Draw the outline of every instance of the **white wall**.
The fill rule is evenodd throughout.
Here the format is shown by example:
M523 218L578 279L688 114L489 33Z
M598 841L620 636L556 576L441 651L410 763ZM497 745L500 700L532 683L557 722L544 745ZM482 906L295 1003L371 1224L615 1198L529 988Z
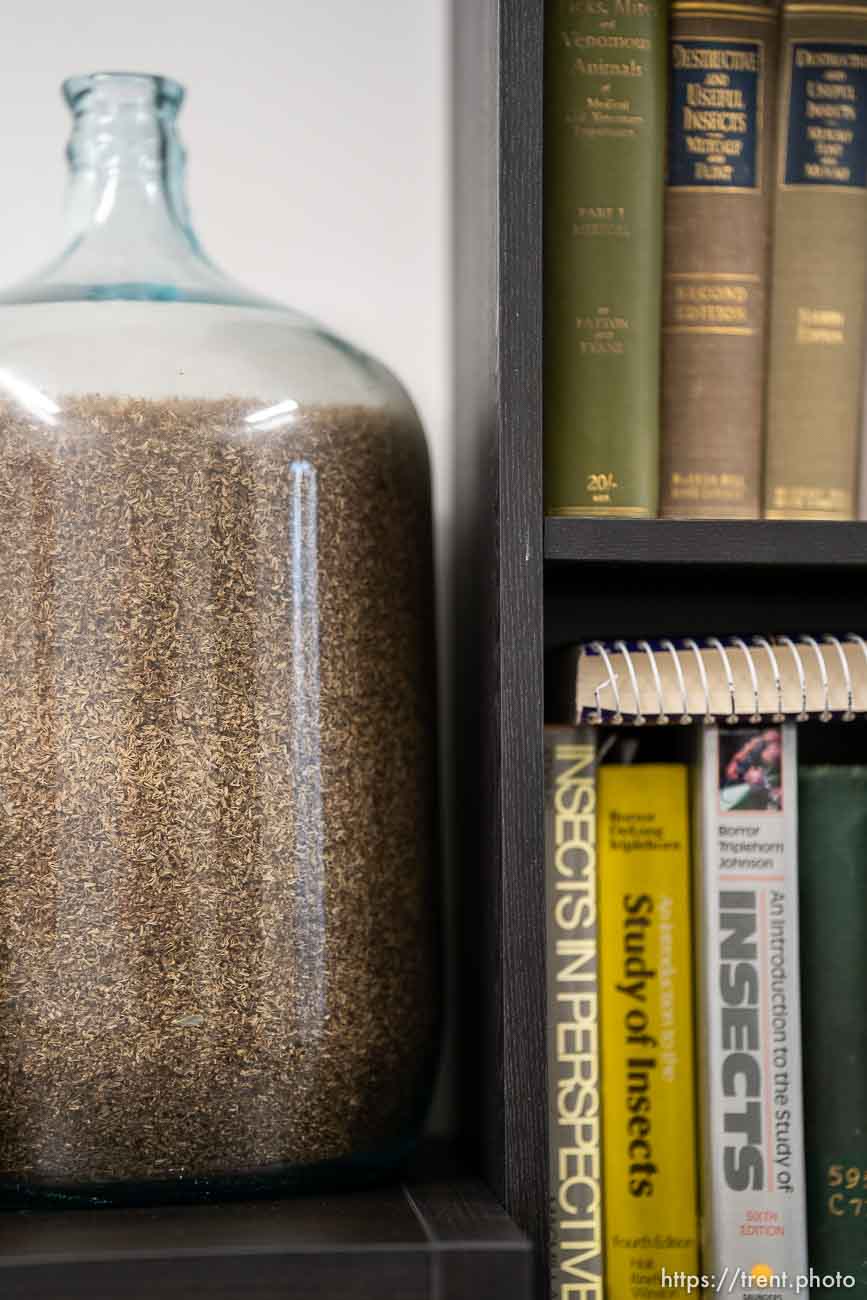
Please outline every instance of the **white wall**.
M181 80L190 92L179 123L190 154L189 185L194 223L210 255L235 276L310 313L381 358L401 375L419 405L435 448L439 509L445 509L449 493L447 338L447 0L147 0L89 0L74 6L59 0L4 0L0 78L2 207L0 281L5 283L50 256L59 247L68 115L59 95L59 81L73 73L116 69L161 72Z
M103 70L157 71L182 81L189 95L179 123L189 152L189 190L194 224L209 254L232 275L321 319L330 327L377 355L398 373L419 405L433 448L442 606L447 598L445 564L452 494L449 355L448 0L149 0L145 5L119 0L4 0L0 72L2 219L0 223L0 283L10 282L59 251L68 115L59 97L59 81L71 74ZM435 1112L441 1125L445 1111L442 1096Z

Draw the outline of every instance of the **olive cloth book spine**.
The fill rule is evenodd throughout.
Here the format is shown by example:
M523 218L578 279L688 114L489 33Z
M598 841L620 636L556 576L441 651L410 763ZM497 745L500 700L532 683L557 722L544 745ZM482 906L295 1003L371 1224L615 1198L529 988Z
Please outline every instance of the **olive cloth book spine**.
M856 515L867 258L867 5L838 0L801 0L784 4L781 49L781 85L774 225L765 490L765 514L771 518L853 519Z
M754 518L760 515L769 257L769 230L778 25L776 6L749 0L673 0L670 21L670 64L663 307L661 514L668 517L713 518Z
M804 767L799 775L800 825L801 976L804 1039L809 1048L804 1059L807 1194L810 1267L820 1274L841 1273L855 1277L855 1295L867 1293L867 1019L863 1013L867 968L867 767Z
M807 1265L799 988L796 722L768 728L705 728L700 739L701 766L696 784L696 876L699 1006L699 1041L703 1187L702 1204L702 1273L709 1278L706 1294L724 1294L732 1300L754 1300L759 1288L775 1298L806 1295Z
M553 515L655 516L658 493L661 292L667 5L661 0L546 0L544 388L545 508Z
M589 728L545 727L545 831L546 853L548 1104L549 1255L546 1273L551 1300L603 1300L603 1254L601 1212L601 1161L597 907L595 733Z
M606 1287L613 1300L657 1300L689 1294L684 1276L698 1273L698 1217L693 1028L693 993L689 815L687 767L674 764L601 765L598 774L598 828L603 1115L603 1168Z

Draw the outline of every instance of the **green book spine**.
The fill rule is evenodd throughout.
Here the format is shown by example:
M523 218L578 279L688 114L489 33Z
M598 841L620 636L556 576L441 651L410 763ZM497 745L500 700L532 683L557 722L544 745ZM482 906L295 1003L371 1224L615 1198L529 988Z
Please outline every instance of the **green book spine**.
M867 1294L867 1019L863 1007L867 984L867 767L806 767L801 770L799 798L800 819L801 963L809 1254L811 1268L821 1274L838 1273L854 1275L856 1288L839 1294Z
M545 94L545 332L544 419L546 512L559 515L655 516L658 490L663 191L666 84L666 6L654 0L547 0Z
M792 0L783 6L777 172L773 225L773 255L764 514L771 518L852 519L856 514L856 478L861 416L867 227L867 6L842 0Z

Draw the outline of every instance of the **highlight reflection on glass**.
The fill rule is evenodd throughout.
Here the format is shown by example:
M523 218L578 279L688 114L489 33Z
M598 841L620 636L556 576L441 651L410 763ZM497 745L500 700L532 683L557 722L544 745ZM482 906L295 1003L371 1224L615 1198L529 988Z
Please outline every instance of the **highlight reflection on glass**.
M4 390L12 398L28 413L50 425L56 424L55 418L62 409L52 398L41 392L33 385L6 369L0 369L0 390Z
M273 431L284 426L292 421L299 407L298 401L288 399L263 409L256 411L245 417L245 423L265 432Z
M320 666L317 555L317 478L315 469L307 461L296 461L291 465L292 491L289 527L290 533L292 587L292 661L294 706L292 768L298 776L295 788L297 826L305 828L305 871L298 876L299 909L296 924L304 933L297 966L306 972L303 1016L308 1036L318 1037L326 1012L324 868L324 836L321 779L320 706Z

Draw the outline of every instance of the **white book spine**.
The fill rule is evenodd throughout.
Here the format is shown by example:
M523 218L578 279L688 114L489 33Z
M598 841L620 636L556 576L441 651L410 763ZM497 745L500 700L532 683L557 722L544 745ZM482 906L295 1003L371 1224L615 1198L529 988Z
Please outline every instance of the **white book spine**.
M797 760L795 723L770 728L704 729L698 811L697 894L701 917L699 967L703 1148L703 1283L707 1292L750 1300L758 1294L779 1299L808 1295L799 984L797 872Z

